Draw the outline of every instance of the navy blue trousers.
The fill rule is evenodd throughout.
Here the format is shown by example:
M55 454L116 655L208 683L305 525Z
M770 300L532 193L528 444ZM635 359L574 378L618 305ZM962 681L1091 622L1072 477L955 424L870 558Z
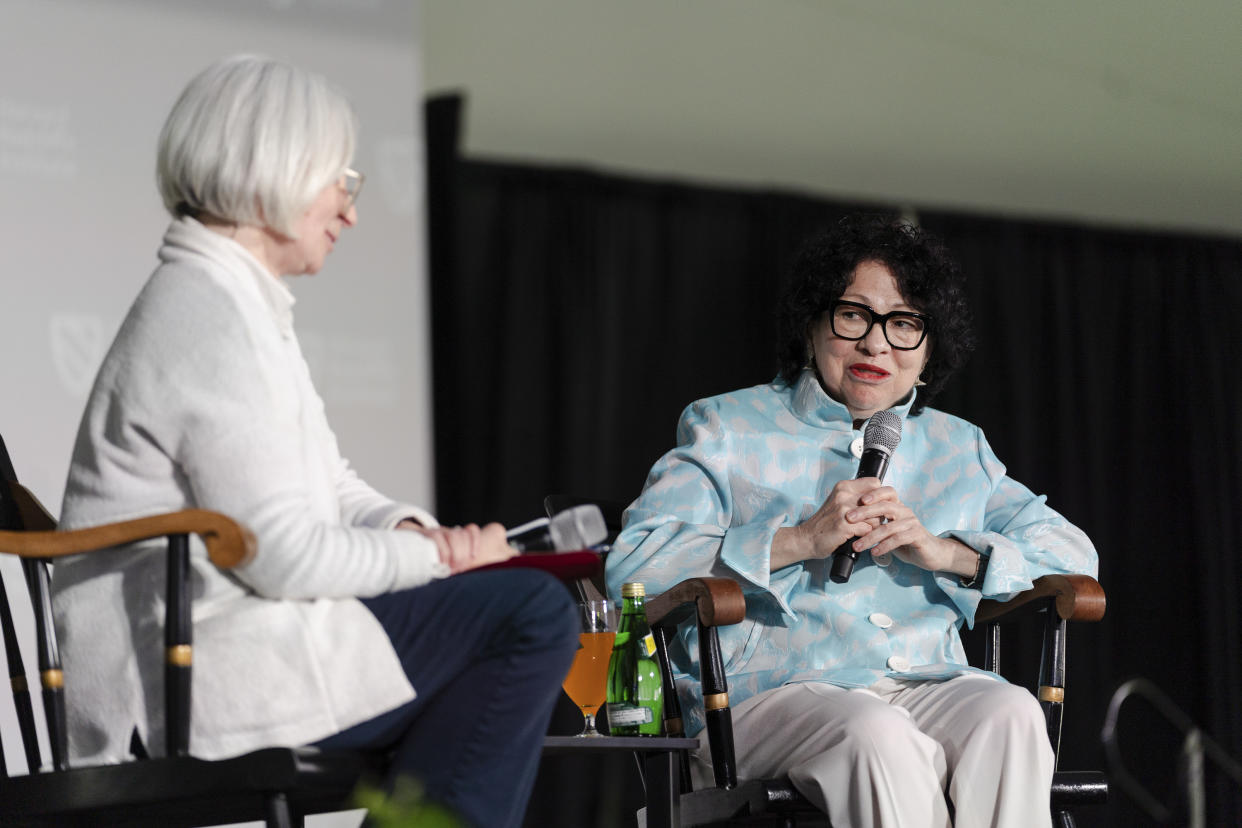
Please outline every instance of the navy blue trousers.
M577 648L579 625L570 595L561 583L540 570L507 569L498 571L468 572L416 588L362 600L385 630L417 695L413 701L316 743L323 748L365 748L391 751L388 785L404 774L421 781L429 798L442 803L477 827L521 826L537 769L542 743L559 690Z

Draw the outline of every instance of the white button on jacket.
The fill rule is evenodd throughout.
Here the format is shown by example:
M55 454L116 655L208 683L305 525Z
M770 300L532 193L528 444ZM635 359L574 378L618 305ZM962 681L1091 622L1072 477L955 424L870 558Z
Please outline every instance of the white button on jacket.
M869 622L882 629L887 629L891 627L893 623L892 618L886 614L881 612L873 612L868 617Z

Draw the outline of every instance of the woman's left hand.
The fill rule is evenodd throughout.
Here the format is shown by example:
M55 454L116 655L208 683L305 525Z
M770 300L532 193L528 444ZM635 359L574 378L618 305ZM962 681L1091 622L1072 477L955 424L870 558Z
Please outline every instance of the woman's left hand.
M519 553L507 543L504 526L494 522L481 527L475 524L469 524L463 527L443 527L427 528L407 518L395 526L399 530L408 530L417 532L432 540L436 545L442 562L449 567L451 573L455 574L508 559Z
M855 540L854 547L858 552L870 548L872 557L891 552L902 561L930 571L942 571L968 577L976 572L979 553L954 539L937 537L929 532L910 508L900 500L895 489L884 485L864 495L860 501L862 505L846 515L846 519L855 523L877 519L887 520L866 535Z

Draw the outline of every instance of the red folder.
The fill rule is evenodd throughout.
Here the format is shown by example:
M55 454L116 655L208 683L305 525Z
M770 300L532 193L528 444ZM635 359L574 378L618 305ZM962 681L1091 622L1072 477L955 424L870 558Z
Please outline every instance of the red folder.
M479 568L479 571L520 567L535 568L544 570L564 581L568 581L592 577L600 571L603 557L597 552L590 549L581 550L553 552L527 552L498 563Z

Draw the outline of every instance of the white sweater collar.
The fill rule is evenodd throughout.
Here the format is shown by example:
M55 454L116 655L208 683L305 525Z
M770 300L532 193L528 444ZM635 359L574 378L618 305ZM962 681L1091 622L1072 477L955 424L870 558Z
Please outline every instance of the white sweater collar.
M191 259L206 259L215 265L214 271L235 279L239 287L248 292L253 291L270 311L282 333L291 334L293 330L292 308L296 300L292 292L247 250L234 240L208 229L192 217L184 216L173 221L167 229L158 255L161 261L168 262Z

